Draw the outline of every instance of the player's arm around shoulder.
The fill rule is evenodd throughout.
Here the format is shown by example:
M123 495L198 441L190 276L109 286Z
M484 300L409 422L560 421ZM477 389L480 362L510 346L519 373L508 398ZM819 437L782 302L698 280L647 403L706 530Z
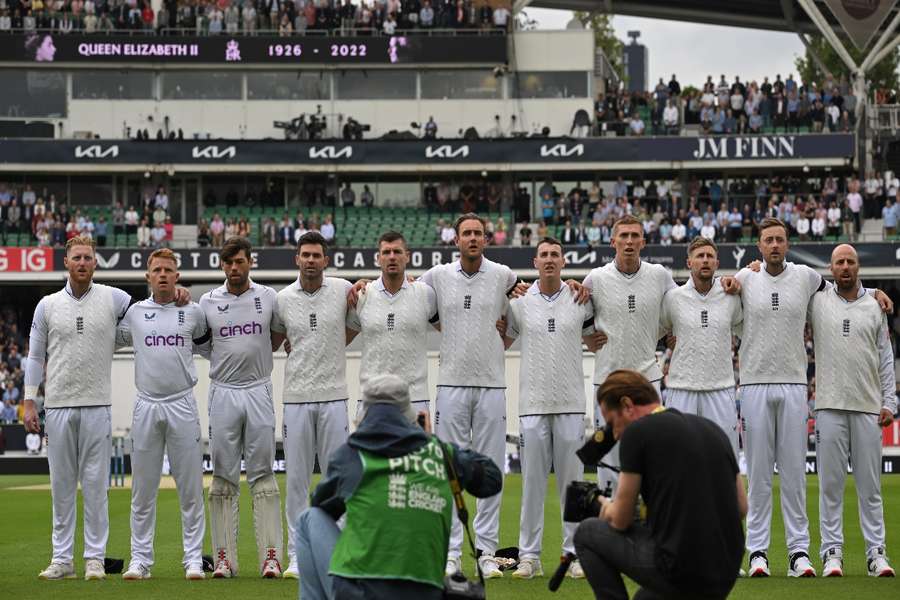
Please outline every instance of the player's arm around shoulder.
M135 303L130 307L119 321L116 327L115 348L117 351L121 348L132 346L133 343L131 331L131 320L134 313L139 310L139 303Z

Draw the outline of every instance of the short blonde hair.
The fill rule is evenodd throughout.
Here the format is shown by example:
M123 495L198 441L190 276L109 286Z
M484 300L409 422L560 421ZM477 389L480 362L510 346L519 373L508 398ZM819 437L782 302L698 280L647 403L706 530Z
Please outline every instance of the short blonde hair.
M612 230L612 236L615 237L618 229L620 226L631 225L638 225L641 229L641 235L643 238L643 226L641 221L635 217L631 215L625 215L614 222Z
M66 256L68 256L70 249L75 246L89 246L94 254L96 247L96 242L92 237L79 235L69 239L66 243L65 250Z
M160 248L153 251L148 258L147 265L148 270L151 267L153 259L157 258L161 259L165 259L174 261L177 269L178 265L177 255L169 248Z

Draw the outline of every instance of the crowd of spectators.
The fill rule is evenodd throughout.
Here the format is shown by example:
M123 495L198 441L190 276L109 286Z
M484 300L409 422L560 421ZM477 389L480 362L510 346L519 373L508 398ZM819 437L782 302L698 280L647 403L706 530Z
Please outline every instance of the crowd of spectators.
M510 4L484 0L343 0L165 0L158 12L154 12L150 0L0 0L0 30L49 30L63 33L78 32L89 33L119 30L205 35L274 32L284 36L311 31L332 31L347 35L394 34L397 30L462 29L477 31L507 30L511 21Z
M756 80L744 82L737 75L730 83L723 73L717 83L710 74L700 88L683 87L674 73L667 84L661 77L652 91L627 93L623 90L599 94L595 104L595 133L614 132L618 135L677 135L685 124L696 126L705 134L755 134L773 132L798 132L801 128L813 132L849 132L854 128L857 99L845 76L835 79L830 73L820 82L799 82L790 73L784 81L778 73L772 82L767 75L760 84Z
M169 199L164 186L145 192L142 205L137 208L117 202L109 212L109 218L103 214L92 216L91 212L57 199L55 194L48 192L46 188L38 192L28 184L18 187L0 181L0 246L9 244L10 236L30 233L30 239L34 246L63 248L67 240L77 236L91 237L102 247L110 243L111 236L136 236L136 243L141 247L160 247L170 245L173 237L174 224L169 214Z
M307 216L299 210L293 219L286 211L278 222L270 216L263 219L259 226L259 244L270 247L282 246L294 247L301 236L310 231L318 231L330 245L336 244L336 227L333 214L329 213L321 215L316 211ZM235 236L251 238L254 232L251 220L245 216L226 218L215 212L211 220L202 219L198 227L197 244L201 247L221 247L225 240Z
M13 423L20 422L23 411L23 404L24 361L27 354L27 344L26 329L21 315L12 306L0 306L0 423Z

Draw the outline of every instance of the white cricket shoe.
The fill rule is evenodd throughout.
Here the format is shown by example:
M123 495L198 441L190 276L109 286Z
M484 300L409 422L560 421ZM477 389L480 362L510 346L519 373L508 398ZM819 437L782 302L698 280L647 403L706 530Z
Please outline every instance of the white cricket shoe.
M285 579L299 579L299 570L297 562L296 557L289 557L289 564L288 568L283 571L282 576Z
M193 563L188 565L185 570L185 580L205 580L205 575L201 561L201 563Z
M132 562L122 576L123 580L136 580L151 579L151 573L149 568L142 564L137 562Z
M282 571L280 563L276 557L277 556L277 552L276 548L267 548L266 557L262 565L261 573L263 578L282 578Z
M585 577L585 573L579 559L574 559L570 565L567 572L567 576L574 579L582 579Z
M883 548L880 548L873 552L871 557L867 560L867 571L869 576L876 577L895 577L895 572L888 562Z
M217 559L215 565L212 577L215 578L230 578L236 575L233 571L230 562L226 557L226 553L224 549L218 551Z
M766 553L761 551L756 551L751 554L749 561L749 577L766 577L770 576L770 573L768 561Z
M73 579L77 577L73 563L51 562L51 564L44 570L40 572L38 576L41 579L48 580Z
M808 555L806 552L797 552L789 556L789 568L787 574L788 577L815 577L816 573Z
M503 574L499 567L499 564L494 556L490 554L482 554L478 559L479 566L485 579L502 578Z
M456 557L448 557L445 567L445 576L450 576L458 572L462 571L460 558Z
M539 559L523 559L519 561L517 569L513 573L511 577L521 579L530 579L543 576L542 564Z
M85 564L85 571L84 580L104 580L106 577L103 561L98 559L88 559ZM148 576L149 578L149 571Z
M831 548L823 555L823 568L822 577L842 577L843 573L842 552L837 548Z

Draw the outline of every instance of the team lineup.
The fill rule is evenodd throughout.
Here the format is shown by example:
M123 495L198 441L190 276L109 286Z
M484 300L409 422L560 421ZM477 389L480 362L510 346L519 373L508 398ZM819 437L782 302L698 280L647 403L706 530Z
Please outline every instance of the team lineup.
M545 489L552 467L562 507L566 484L582 478L583 467L574 453L584 441L586 405L582 367L583 345L595 352L594 390L616 369L640 372L659 391L664 376L657 359L657 342L667 335L674 348L667 379L666 408L707 417L721 427L737 456L739 444L732 337L739 337L741 425L748 480L746 539L749 577L768 576L774 468L778 466L790 577L815 577L806 509L807 360L803 328L811 324L816 349L816 443L819 465L822 576L842 576L842 504L848 459L853 463L869 576L894 576L885 549L885 525L880 490L880 428L890 424L896 411L894 360L885 315L894 309L884 293L861 286L857 252L845 243L834 248L830 267L835 283L826 282L814 269L787 261L787 226L771 217L759 225L762 263L730 277L717 277L718 249L712 241L697 237L688 248L689 281L678 287L667 268L640 260L644 241L642 223L629 215L618 220L611 231L616 260L592 270L582 282L562 279L565 261L562 243L549 237L538 242L533 263L539 278L531 285L520 283L510 268L485 258L485 222L470 212L455 221L458 261L432 268L414 282L407 276L408 246L402 234L388 231L378 241L379 280L355 282L324 275L329 263L326 240L317 232L304 233L297 245L298 280L278 292L251 279L251 244L232 237L220 250L225 283L194 302L178 283L177 257L169 248L153 251L146 266L151 298L132 304L128 293L92 281L96 260L93 240L76 236L66 245L66 287L42 299L34 313L25 378L25 426L36 433L41 427L34 399L42 382L52 495L52 558L41 579L74 578L75 498L80 481L84 504L84 578L103 579L109 526L107 490L111 427L111 364L116 348L134 347L136 395L132 428L131 554L124 579L151 578L157 498L164 454L168 455L181 506L184 577L204 580L202 559L205 528L201 427L193 388L197 383L194 354L210 360L209 447L214 473L207 497L214 579L237 576L238 500L242 456L250 491L258 555L251 572L266 578L299 578L296 520L307 507L315 461L326 474L331 454L347 441L350 428L345 348L358 335L362 341L360 384L387 373L405 380L414 409L429 418L438 437L504 464L507 432L505 350L520 339L519 438L523 485L516 578L540 577ZM501 493L477 501L473 525L478 564L486 579L504 576L497 556ZM275 419L272 382L273 351L288 351L283 388L283 443L287 475L284 511L288 529L285 555L280 493L272 468L275 455ZM427 332L440 330L440 366L432 416L428 397ZM447 575L461 571L463 528L454 514L446 562ZM598 473L599 487L615 495L619 462L615 447ZM562 553L574 553L574 523L563 523ZM577 559L567 568L569 577L585 577ZM597 409L595 428L605 425Z

